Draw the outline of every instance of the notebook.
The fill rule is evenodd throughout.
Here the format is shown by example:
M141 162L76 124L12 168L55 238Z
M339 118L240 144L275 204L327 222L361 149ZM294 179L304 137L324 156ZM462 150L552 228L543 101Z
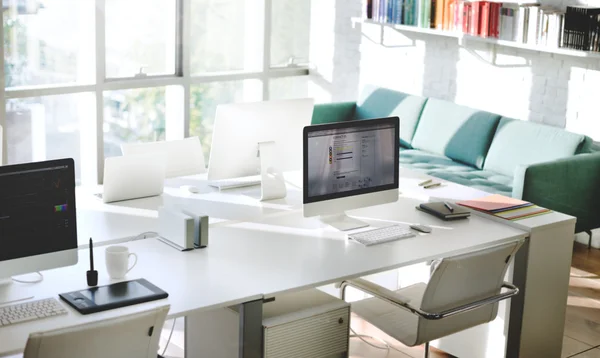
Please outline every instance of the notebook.
M487 196L473 200L460 201L456 204L482 211L493 212L501 211L509 209L515 209L521 207L531 206L532 204L528 202L521 200L504 196L497 194Z
M452 207L452 211L446 207L445 202L432 202L430 203L425 203L418 205L417 209L433 215L444 220L453 220L466 218L470 216L470 211L457 205L451 203L447 203Z

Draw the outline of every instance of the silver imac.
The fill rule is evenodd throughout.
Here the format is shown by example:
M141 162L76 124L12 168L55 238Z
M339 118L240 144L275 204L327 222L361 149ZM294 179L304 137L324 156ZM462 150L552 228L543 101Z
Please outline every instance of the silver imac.
M75 177L74 162L71 158L41 162L4 166L0 167L0 282L0 302L3 302L2 284L10 283L11 276L76 264L78 260L75 194Z
M375 119L348 121L329 124L308 126L304 128L303 137L303 213L305 217L319 216L322 221L340 230L345 231L367 226L367 224L346 215L344 211L398 201L399 171L399 117Z
M300 99L218 105L216 114L210 156L208 166L208 180L212 181L217 180L238 178L258 175L260 171L260 159L258 155L259 144L263 142L274 142L278 154L277 169L281 171L302 170L302 154L300 150L302 143L302 129L311 122L314 103L313 99Z

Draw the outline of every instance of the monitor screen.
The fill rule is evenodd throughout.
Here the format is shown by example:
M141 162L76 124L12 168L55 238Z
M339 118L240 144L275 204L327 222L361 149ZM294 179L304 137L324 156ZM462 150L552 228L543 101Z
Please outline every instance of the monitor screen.
M398 187L398 118L386 118L382 119L353 121L327 125L318 125L305 128L305 203L318 201L391 189Z
M10 260L77 248L74 163L72 159L64 159L43 162L4 166L0 168L0 261Z

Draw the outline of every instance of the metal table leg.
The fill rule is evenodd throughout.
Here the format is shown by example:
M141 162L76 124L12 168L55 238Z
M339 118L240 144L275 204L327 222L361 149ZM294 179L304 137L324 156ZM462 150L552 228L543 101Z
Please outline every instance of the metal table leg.
M262 323L263 315L263 299L251 301L240 304L239 309L239 358L263 358L263 327Z

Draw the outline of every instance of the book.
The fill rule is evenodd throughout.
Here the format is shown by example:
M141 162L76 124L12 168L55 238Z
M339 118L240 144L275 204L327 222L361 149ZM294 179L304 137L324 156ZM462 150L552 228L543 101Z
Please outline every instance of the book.
M470 8L469 33L470 35L477 36L480 32L479 25L480 27L480 3L478 2L472 2Z
M456 204L482 211L486 211L490 212L494 211L503 210L531 205L533 204L522 200L509 197L498 194L494 194L477 199L460 201Z
M516 20L515 19L515 14L516 12L514 8L503 5L500 11L500 34L499 38L503 40L515 41L516 34L514 33Z
M429 203L423 203L416 207L420 210L435 216L443 220L451 220L462 219L466 218L470 216L470 211L457 205L448 203L453 209L452 211L446 207L446 203L442 202L433 202Z
M439 30L443 29L444 10L445 4L445 0L436 0L435 9L435 28Z
M495 213L494 215L501 218L509 220L517 220L527 218L538 215L551 212L551 210L537 206L538 205L531 205L531 206L519 208L511 210L507 210L499 213Z
M490 32L489 36L495 38L499 38L500 24L500 13L501 3L491 2L490 5Z
M479 35L482 37L486 38L489 36L489 32L490 8L490 2L486 1L482 1L481 3L480 1L480 28Z
M462 25L462 32L466 34L468 34L469 33L470 19L471 3L464 2L463 6Z
M527 26L526 43L536 45L537 41L539 22L539 7L535 6L530 6L528 15L529 14Z

